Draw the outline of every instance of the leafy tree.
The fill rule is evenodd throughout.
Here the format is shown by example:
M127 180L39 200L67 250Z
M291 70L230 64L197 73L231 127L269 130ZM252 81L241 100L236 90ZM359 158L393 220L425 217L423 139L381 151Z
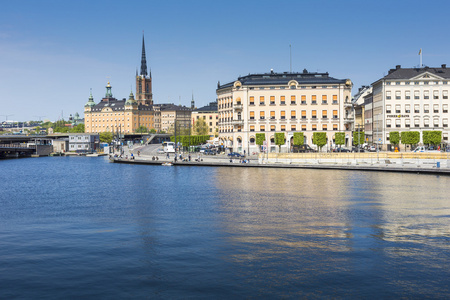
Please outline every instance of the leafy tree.
M69 132L69 128L67 127L55 127L54 129L54 133L67 133Z
M147 133L148 131L148 130L144 125L143 127L142 125L138 127L135 131L135 133Z
M304 136L303 132L294 132L293 135L293 145L297 145L297 146L305 144L304 143Z
M206 122L201 118L197 120L196 120L194 124L194 132L198 135L204 135L208 134L208 126Z
M353 134L353 143L355 146L359 145L364 144L365 140L365 132L363 131L354 131Z
M112 142L113 138L113 133L111 132L103 132L99 133L100 142L105 143L111 144L110 143Z
M278 132L280 133L275 133L275 144L279 146L279 149L281 149L281 146L285 144L285 134L282 132Z
M153 128L149 130L149 133L156 134L156 130Z
M256 133L256 144L260 146L263 145L264 141L266 140L265 133Z
M84 133L85 131L85 125L83 124L78 124L78 125L71 129L70 132L73 133Z
M434 145L438 145L441 143L442 137L442 132L440 131L423 131L423 143L429 145L429 144Z
M406 132L401 132L401 143L405 145L410 145L411 149L412 147L412 146L419 143L420 139L420 132L416 131L404 131Z
M395 145L399 145L400 141L400 133L397 131L393 131L389 133L389 139L391 144Z
M343 132L337 132L335 135L335 143L336 145L340 145L340 146L345 144L345 133Z
M326 132L314 132L313 135L313 143L318 146L320 150L321 150L324 145L326 145L327 141L327 137Z

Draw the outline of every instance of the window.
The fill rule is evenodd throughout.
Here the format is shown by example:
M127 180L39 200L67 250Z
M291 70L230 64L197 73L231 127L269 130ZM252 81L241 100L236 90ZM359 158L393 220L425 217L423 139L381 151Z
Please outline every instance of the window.
M275 111L270 111L270 119L273 120L275 119Z
M327 104L327 95L322 95L322 104Z
M291 119L296 119L296 111L295 110L291 110Z
M303 95L301 97L301 104L306 104L306 97L307 96Z
M443 113L448 113L448 104L443 104Z
M264 97L265 96L260 96L260 105L264 105L265 100Z
M405 99L410 99L410 93L411 95L410 91L405 91Z
M396 85L400 85L400 82L395 82Z
M338 111L337 110L333 110L333 119L338 119Z
M435 90L434 92L433 90L433 99L439 99L439 91Z
M312 95L312 104L317 104L317 99L316 95Z
M250 131L253 132L255 131L255 126L254 125L250 125Z
M414 106L414 113L420 113L419 106L420 105L416 104Z
M271 125L270 129L271 131L275 131L275 125Z
M429 113L429 106L430 105L426 104L424 106L424 113Z
M296 131L296 125L291 125L291 131Z
M415 119L414 122L414 126L416 127L420 127L419 120L420 119Z
M386 105L386 113L391 113L391 105Z
M424 120L424 127L429 127L429 120L430 119L426 118Z
M338 125L337 124L333 124L333 130L336 131L338 130Z
M285 111L281 111L281 119L284 120L286 118Z
M443 99L448 99L448 92L449 91L445 90L443 92Z
M306 131L306 125L302 125L302 131Z
M392 120L388 119L386 121L386 127L389 128L391 127L391 121Z
M280 103L281 105L285 105L285 96L281 96L280 99Z
M419 82L417 81L413 83L415 84L413 85L419 85Z
M322 110L322 117L323 119L327 119L327 110Z
M286 131L286 125L281 125L281 131Z
M410 119L405 119L405 127L409 128L410 126Z
M389 100L391 99L391 91L386 91L386 99Z
M420 93L419 91L414 91L414 99L416 100L420 99L420 95L419 97Z
M439 119L435 118L433 121L434 128L435 127L439 127Z
M265 125L261 125L260 127L260 131L264 132L265 130Z
M397 113L401 113L401 105L397 104L395 106L395 112Z
M433 112L435 113L439 113L439 105L438 104L434 104L433 107Z
M316 110L312 110L312 119L316 119L317 117L317 111Z
M322 126L322 130L325 131L327 131L327 124L323 124Z
M400 91L396 91L395 94L395 98L396 100L400 100L401 98L401 92Z
M315 131L317 130L317 125L315 124L312 125L312 130Z
M275 96L270 96L270 105L275 105Z
M427 90L425 91L424 92L424 99L429 99L429 91Z
M250 120L254 120L255 118L255 116L254 111L250 111Z
M400 128L401 126L401 120L400 119L396 119L395 124L396 122L396 128Z
M304 119L306 119L306 110L302 110L301 114L301 118Z
M391 82L386 82L386 85L391 85Z
M333 100L333 104L337 104L338 103L337 99L337 95L334 95L332 96Z
M406 104L405 107L405 113L410 113L410 104Z
M291 95L291 104L296 104L296 96L295 95Z
M411 82L407 81L406 80L405 85L410 85L410 83Z
M254 96L250 96L249 103L250 101L250 105L254 105Z
M444 118L443 121L443 127L448 127L448 119Z

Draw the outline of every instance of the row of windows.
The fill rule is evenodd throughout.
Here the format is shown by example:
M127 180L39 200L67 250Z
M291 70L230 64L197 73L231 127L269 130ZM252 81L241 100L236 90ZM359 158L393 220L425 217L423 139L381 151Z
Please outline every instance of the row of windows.
M310 100L312 105L313 104L317 104L318 100L317 95L311 95ZM302 95L299 97L301 105L302 104L307 104L307 99L306 95ZM296 104L297 102L297 98L294 94L289 98L290 104ZM321 103L324 104L328 104L328 96L326 95L322 95L321 99ZM277 103L275 99L275 96L270 96L269 99L269 104L272 105L276 105ZM284 96L280 96L279 103L281 105L285 105L286 103L286 97ZM255 105L255 97L250 95L249 100L249 104L251 105ZM259 99L259 104L261 105L265 105L265 96L260 96ZM332 98L333 104L337 104L337 95L333 95ZM237 103L238 105L241 103Z
M386 91L386 99L388 100L392 99L392 95L395 95L395 99L397 100L401 100L402 98L401 91L395 91L395 94L390 91ZM416 90L414 91L413 92L413 99L418 100L420 99L420 91ZM435 90L432 94L432 99L436 99L434 100L440 99L439 91ZM423 91L423 99L430 99L431 95L430 91ZM411 99L411 91L405 91L404 94L404 99L408 100ZM442 99L448 99L448 90L444 90L443 92L442 90Z
M398 82L386 82L386 85L407 85L412 85L410 84L419 85L437 85L441 84L441 82L437 81L416 81L412 82L408 81L404 82L396 81ZM442 84L445 85L449 84L448 83L447 81L443 81Z
M412 127L411 123L412 125L411 119L406 119L402 121L401 119L394 119L396 120L387 119L386 122L386 127L389 128L393 127L400 128L402 127L402 122L404 125L404 127ZM427 118L423 119L423 127L430 127L431 120ZM440 127L440 124L439 119L433 119L433 127ZM416 127L420 127L420 119L414 119L413 126ZM442 119L442 127L448 127L448 119Z
M316 110L312 110L310 116L313 120L314 119L318 118L318 111ZM321 117L325 119L328 118L328 111L326 110L322 110L322 112ZM302 109L301 114L301 118L306 120L307 116L307 111ZM260 111L259 114L259 119L265 119L266 117L265 111ZM290 118L292 119L296 119L296 112L297 111L293 110L290 113ZM276 115L275 111L270 111L269 119L275 119ZM281 111L279 117L281 119L286 119L286 111ZM333 118L337 119L338 117L338 110L333 110L332 113ZM250 120L254 120L255 118L255 113L254 111L250 111ZM238 113L238 120L240 115Z
M214 118L211 116L209 116L209 119L211 120ZM203 116L203 120L206 120L206 116ZM197 116L196 119L198 120L200 117L201 116ZM216 114L216 119L218 119L218 117Z
M394 106L395 110L394 111L391 109L391 105L386 105L386 113L391 113L393 112L398 113L402 113L401 106L399 104ZM430 105L428 104L424 104L422 108L423 109L423 113L430 113ZM432 107L432 112L434 113L438 113L440 112L439 105L435 103ZM407 113L411 113L411 105L407 103L404 107L404 112ZM421 112L421 108L419 104L415 104L413 108L414 108L414 113L419 113ZM444 104L443 106L442 104L442 113L448 113L448 104Z
M302 131L312 130L313 131L317 131L319 127L317 124L312 124L312 126L302 125L298 129ZM286 131L288 127L286 125L282 125L278 127L274 125L269 126L271 127L267 127L267 130L274 131ZM338 124L334 124L332 125L334 126L330 127L326 124L321 125L321 130L324 131L330 130L337 131L338 129ZM219 130L220 133L233 132L233 128L229 128L227 129L223 129ZM262 132L266 131L266 126L264 125L260 125L258 129L261 133ZM249 128L250 132L254 132L257 126L253 125L252 124ZM290 131L297 131L297 126L295 125L291 125L290 127ZM235 130L238 132L241 132L243 128L239 127Z

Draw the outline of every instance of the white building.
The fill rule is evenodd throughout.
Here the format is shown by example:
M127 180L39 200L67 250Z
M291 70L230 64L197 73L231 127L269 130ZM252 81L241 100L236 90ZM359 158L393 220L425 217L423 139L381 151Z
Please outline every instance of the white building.
M425 67L419 68L403 68L399 65L394 69L389 70L388 75L378 80L372 84L373 88L372 117L370 121L372 124L374 142L383 144L383 149L390 149L389 136L390 131L417 131L421 132L429 130L439 130L443 132L442 138L442 142L447 144L449 135L448 122L450 116L448 110L449 103L448 94L450 87L448 83L450 78L450 71L444 63L440 68ZM366 118L366 123L370 120ZM369 110L366 106L365 111Z
M348 79L337 79L330 77L328 73L311 73L305 70L301 73L279 73L251 74L239 78L235 81L222 85L218 84L217 91L219 119L219 138L224 146L230 151L242 152L246 150L251 153L259 151L259 146L255 142L257 133L265 133L266 141L270 151L279 151L274 142L275 132L285 132L286 143L281 148L282 153L289 151L292 145L294 132L301 131L304 135L304 142L312 146L313 144L312 138L315 131L325 131L328 139L326 149L332 144L336 132L346 132L346 145L351 147L352 141L351 133L353 129L354 117L352 112L351 95L352 82Z

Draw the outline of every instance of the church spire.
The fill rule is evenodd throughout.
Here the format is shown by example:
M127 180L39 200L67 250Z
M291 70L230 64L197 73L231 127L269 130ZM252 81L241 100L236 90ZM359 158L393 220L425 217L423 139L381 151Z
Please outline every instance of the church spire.
M142 45L142 49L141 66L140 75L146 77L148 75L147 70L146 58L145 49L144 35L143 34Z

